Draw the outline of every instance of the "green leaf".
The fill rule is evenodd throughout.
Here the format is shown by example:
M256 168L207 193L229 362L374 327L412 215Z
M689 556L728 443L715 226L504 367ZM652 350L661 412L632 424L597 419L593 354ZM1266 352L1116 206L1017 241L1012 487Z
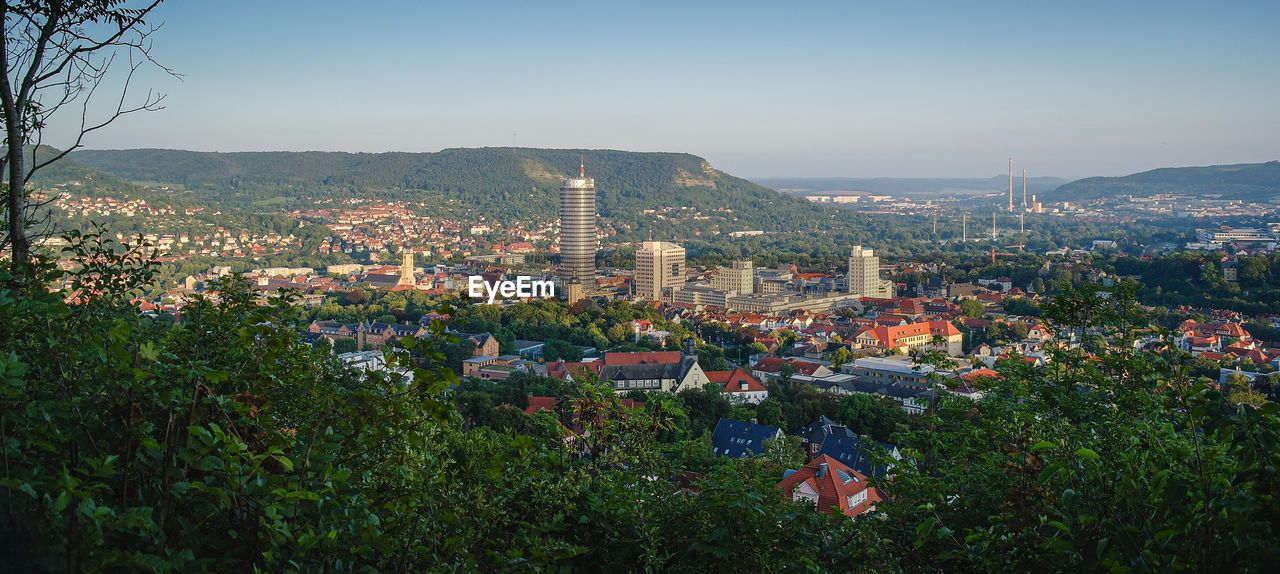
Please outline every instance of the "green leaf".
M1100 456L1094 451L1090 449L1086 448L1081 448L1075 451L1075 456L1086 458L1092 460L1099 460Z
M54 502L53 509L52 509L54 513L59 513L67 507L71 501L72 497L70 491L62 491Z
M1059 448L1057 447L1060 446L1052 442L1046 441L1040 441L1030 447L1030 450L1033 452L1045 449Z
M272 457L284 467L285 471L292 471L294 467L293 463L288 457L281 455L275 455Z
M159 357L159 352L151 341L148 341L140 345L138 352L139 356L148 361L156 361Z

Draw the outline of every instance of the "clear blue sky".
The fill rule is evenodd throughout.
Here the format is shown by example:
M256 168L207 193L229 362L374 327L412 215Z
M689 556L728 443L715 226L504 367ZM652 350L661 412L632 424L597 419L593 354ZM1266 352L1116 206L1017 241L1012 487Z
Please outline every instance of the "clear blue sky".
M166 23L155 37L154 56L184 76L181 81L151 73L134 81L167 94L165 111L128 117L86 141L87 148L159 147L219 151L271 150L434 151L447 147L518 146L689 152L705 157L720 169L742 176L985 177L1004 173L1008 156L1032 175L1119 175L1158 167L1280 160L1280 2L808 2L510 2L169 0L156 15ZM58 144L66 125L51 126L51 143Z

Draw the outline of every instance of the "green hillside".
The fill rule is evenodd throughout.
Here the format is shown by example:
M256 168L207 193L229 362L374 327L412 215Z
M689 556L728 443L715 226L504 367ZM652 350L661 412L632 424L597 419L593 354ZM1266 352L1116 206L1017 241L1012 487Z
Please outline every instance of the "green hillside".
M643 153L608 150L562 150L515 148L483 148L475 149L449 149L436 153L247 152L221 153L150 149L79 151L71 156L75 161L135 181L161 182L178 185L202 198L234 207L271 204L277 206L314 199L376 196L391 199L406 199L462 208L495 217L555 217L559 186L568 175L576 175L580 156L584 156L588 175L596 179L600 215L622 220L638 217L643 210L667 207L689 207L700 210L732 208L737 228L777 229L783 227L812 226L830 218L830 213L800 200L719 171L697 156L677 153Z
M1157 169L1121 177L1096 177L1079 180L1060 186L1049 196L1055 200L1077 201L1091 199L1162 193L1193 195L1208 199L1240 199L1250 201L1264 202L1280 199L1280 160L1267 163Z
M146 195L145 190L116 175L63 158L64 159L39 169L30 183L37 188L52 186L66 186L69 191L77 195L96 196L107 195L141 197ZM29 146L26 155L26 168L31 168L33 156L36 162L43 162L56 155L60 151L48 146L40 146L33 155Z

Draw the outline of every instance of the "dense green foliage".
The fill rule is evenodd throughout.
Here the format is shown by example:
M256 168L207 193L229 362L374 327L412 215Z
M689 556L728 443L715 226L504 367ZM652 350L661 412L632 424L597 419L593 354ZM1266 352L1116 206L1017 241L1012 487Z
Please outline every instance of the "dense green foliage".
M893 480L884 536L914 538L917 549L900 563L909 569L949 569L1000 571L1087 570L1130 571L1259 571L1277 559L1277 535L1272 526L1280 509L1277 469L1278 406L1271 403L1259 409L1230 402L1221 390L1191 380L1186 355L1142 353L1124 344L1143 320L1123 288L1112 298L1101 298L1096 288L1087 286L1057 298L1044 311L1063 330L1098 328L1120 343L1095 360L1076 349L1055 349L1051 366L1040 370L1013 364L1002 366L1000 380L989 381L983 401L949 400L930 416L921 430L906 438L913 468Z
M1236 264L1238 282L1226 281L1223 268L1223 255L1219 253L1180 252L1156 258L1144 259L1124 257L1097 262L1100 267L1121 274L1141 277L1142 289L1138 295L1147 304L1171 307L1186 305L1200 308L1230 309L1252 314L1263 313L1280 313L1280 255L1240 257Z
M946 396L924 417L907 421L901 411L862 396L840 397L784 382L758 407L734 406L715 390L637 394L644 408L626 408L603 386L533 378L502 383L458 382L437 345L455 344L447 334L402 340L390 360L397 373L355 372L297 339L298 310L284 298L259 306L247 284L233 279L184 309L182 321L142 316L127 301L147 284L152 270L136 250L121 252L92 234L74 239L70 256L81 264L65 294L4 286L0 298L0 421L4 459L0 560L11 569L44 571L478 571L505 570L734 571L963 570L1258 571L1275 561L1280 425L1275 404L1256 406L1272 388L1219 390L1195 381L1188 357L1135 351L1124 342L1143 320L1124 285L1105 299L1092 287L1064 292L1042 308L1046 320L1067 332L1106 334L1117 344L1094 359L1070 347L1053 350L1051 366L1036 370L1017 360L999 366L1001 378L983 383L983 401ZM787 501L773 488L784 467L796 464L793 440L775 442L757 459L730 461L708 454L707 432L720 417L751 417L793 429L823 414L900 445L906 457L885 483L881 518L837 519ZM531 328L553 329L550 320L630 320L643 307L530 307ZM522 414L526 393L566 398L555 413ZM458 319L514 327L502 317L459 309ZM698 494L676 488L684 476Z

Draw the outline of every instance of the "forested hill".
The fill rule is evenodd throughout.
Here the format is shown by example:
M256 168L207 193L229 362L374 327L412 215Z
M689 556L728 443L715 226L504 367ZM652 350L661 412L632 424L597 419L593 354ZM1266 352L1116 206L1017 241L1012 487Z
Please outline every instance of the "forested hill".
M1133 195L1147 196L1158 193L1169 193L1198 196L1208 199L1235 199L1264 202L1280 197L1280 160L1267 163L1157 169L1121 177L1096 177L1083 179L1062 185L1049 196L1055 201L1065 200L1072 201Z
M476 149L449 149L436 153L257 152L222 153L151 149L133 150L85 150L72 153L72 160L133 181L154 182L180 186L206 199L241 207L267 202L278 206L306 198L340 197L373 194L392 199L441 199L456 205L483 209L495 216L554 216L558 199L557 190L567 176L577 175L580 154L584 159L588 176L597 180L599 213L607 217L624 218L638 216L642 210L666 207L690 207L701 210L730 208L745 227L775 229L782 225L831 218L828 211L717 170L699 156L676 153L644 153L609 150L579 150L512 148L480 148Z

